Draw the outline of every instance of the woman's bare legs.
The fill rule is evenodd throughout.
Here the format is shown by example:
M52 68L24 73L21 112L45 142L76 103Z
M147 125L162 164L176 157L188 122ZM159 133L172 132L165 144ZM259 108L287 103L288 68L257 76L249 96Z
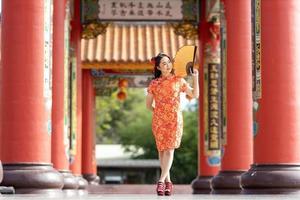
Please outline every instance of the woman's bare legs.
M159 180L160 182L164 182L166 181L170 182L170 174L169 172L172 165L174 154L174 149L169 149L171 150L167 150L160 152L159 153L161 168L161 175Z
M165 182L171 182L170 175L170 171L165 179Z
M158 152L159 154L159 159L160 163L161 173L161 175L164 170L164 151L160 151ZM163 179L162 181L160 176L159 182L164 182L164 181Z
M164 169L163 170L164 164L163 166L164 156L164 152L162 151L158 151L159 155L159 160L160 162L161 174L162 172ZM163 182L162 180L161 182Z
M162 163L164 160L164 152L163 151L159 151L158 154L159 159L161 168L161 171L163 171L162 166L164 166L164 164ZM166 182L171 182L170 174L170 170L166 178L165 179Z

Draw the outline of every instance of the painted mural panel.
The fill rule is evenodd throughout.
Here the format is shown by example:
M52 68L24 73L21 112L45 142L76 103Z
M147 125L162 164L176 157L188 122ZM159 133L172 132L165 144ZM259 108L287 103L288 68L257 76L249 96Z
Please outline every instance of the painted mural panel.
M70 1L67 1L66 8L66 15L64 25L64 45L65 43L64 50L64 141L65 155L69 160L70 148L70 118L69 120L70 115L69 106L70 102L69 101L70 95L69 86L70 82L69 77L70 72L69 71L69 49L70 29Z
M222 1L220 4L221 14L220 13L221 30L221 40L220 44L221 52L221 56L222 76L222 102L222 125L223 131L222 129L221 135L222 145L226 145L227 143L227 94L227 75L227 43L226 39L227 35L226 21L224 8L224 4Z
M220 0L206 0L206 13L205 13L207 21L210 21L215 15L219 15L220 7Z
M71 54L70 59L70 94L71 98L70 111L71 132L70 133L70 162L72 163L73 160L76 154L77 148L76 150L77 126L77 80L76 61L76 56Z
M45 108L47 115L47 121L45 125L48 134L51 134L52 130L51 120L52 98L52 20L53 4L52 0L44 0L44 86L43 90L44 94Z

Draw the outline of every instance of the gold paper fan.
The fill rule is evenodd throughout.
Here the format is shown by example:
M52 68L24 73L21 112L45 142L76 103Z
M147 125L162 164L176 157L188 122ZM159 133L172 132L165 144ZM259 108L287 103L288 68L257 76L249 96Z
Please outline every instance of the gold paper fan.
M183 77L191 74L193 71L197 47L198 46L189 45L188 45L181 47L176 53L175 58L174 56L174 61L173 65L175 70L175 74L178 76Z

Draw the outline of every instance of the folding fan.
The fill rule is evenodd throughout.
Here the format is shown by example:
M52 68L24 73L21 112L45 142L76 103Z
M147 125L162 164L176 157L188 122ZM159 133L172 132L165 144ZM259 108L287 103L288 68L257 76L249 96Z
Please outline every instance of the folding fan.
M175 70L175 75L183 77L189 75L194 72L193 71L195 59L196 54L197 46L188 45L181 47L176 53L174 60L173 66Z

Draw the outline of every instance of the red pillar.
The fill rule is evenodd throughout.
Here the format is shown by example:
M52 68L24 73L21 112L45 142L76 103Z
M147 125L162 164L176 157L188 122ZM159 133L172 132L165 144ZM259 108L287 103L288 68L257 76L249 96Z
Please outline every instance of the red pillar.
M2 140L1 133L2 129L1 128L1 123L0 125L0 183L2 182L3 178L3 174L2 161L1 163L2 157L1 158L2 153L1 151L2 149L1 150L2 143L1 145ZM0 55L0 74L2 70L2 66L1 53ZM2 38L1 33L1 26L0 28L0 47L2 46L1 43L1 36ZM1 113L0 116L0 122L2 121L1 118ZM0 86L0 91L1 89L1 84Z
M205 44L207 44L209 40L208 32L208 23L205 16L205 1L202 1L201 9L201 21L199 25L199 51L200 55L199 80L200 89L199 108L199 122L200 128L198 133L199 135L198 140L199 138L198 145L198 174L197 178L193 180L192 185L194 195L195 194L209 194L211 191L211 181L212 177L218 173L220 166L220 164L214 164L212 165L209 161L209 157L206 152L205 139L205 111L204 107L208 105L205 104L205 98L207 98L204 92L204 83L205 85L204 70L205 60L208 59L205 55Z
M241 174L249 169L252 159L252 103L251 54L251 1L239 0L225 0L225 13L227 24L227 143L224 147L224 154L222 160L221 169L218 175L213 178L212 181L213 193L240 193L240 178Z
M26 1L12 0L2 0L2 45L1 50L2 66L0 74L0 102L1 146L1 158L3 163L4 175L2 184L7 185L14 186L17 193L26 193L55 192L60 191L63 186L63 177L52 167L51 160L51 69L51 56L50 16L51 12L45 8L51 8L51 1L40 1L30 0Z
M86 180L82 178L82 80L81 57L81 44L80 46L81 38L81 34L80 11L80 0L74 0L74 15L72 20L71 23L72 28L71 29L71 44L74 48L76 60L76 72L77 88L76 95L77 93L76 104L76 116L77 124L76 129L77 127L76 136L76 154L73 161L70 165L70 168L74 175L78 177L79 188L77 189L84 189L88 186L86 185L88 184Z
M65 123L64 114L64 95L64 76L64 70L65 46L64 42L65 38L64 32L65 24L65 18L66 2L59 0L54 0L53 21L53 65L52 106L52 127L51 160L55 169L62 173L64 177L64 185L63 189L74 189L78 188L78 182L76 178L70 173L69 166L69 154L68 150L69 146L68 133L64 129L64 121Z
M278 193L299 192L300 186L300 108L300 87L299 83L300 75L300 59L299 55L300 49L300 1L296 0L274 0L272 1L261 1L261 80L262 92L261 99L257 99L258 108L256 112L256 121L258 125L258 130L254 140L254 163L249 171L242 176L242 183L245 193Z
M82 110L82 136L83 134L82 141L82 173L84 178L91 184L98 184L100 180L99 176L97 176L97 167L95 151L95 93L93 85L93 79L90 70L83 70L82 78L83 78L82 85L83 83L83 88L82 95L83 99Z

